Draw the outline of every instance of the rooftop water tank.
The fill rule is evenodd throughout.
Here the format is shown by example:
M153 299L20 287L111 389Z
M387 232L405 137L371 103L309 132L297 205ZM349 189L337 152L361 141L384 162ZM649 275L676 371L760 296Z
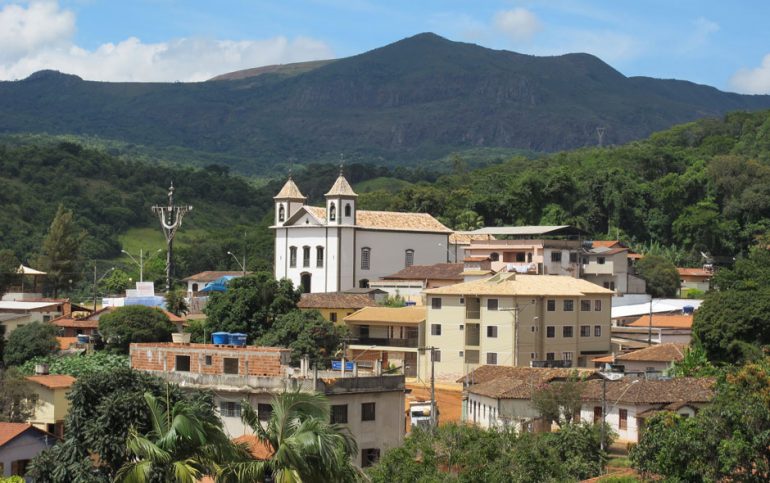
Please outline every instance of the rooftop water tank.
M230 342L229 340L230 345L239 346L245 346L247 342L247 335L243 333L230 333Z
M685 305L682 310L684 315L690 315L694 313L694 306L689 305Z
M218 345L228 345L230 342L230 333L226 332L213 332L212 335L212 340L213 344Z

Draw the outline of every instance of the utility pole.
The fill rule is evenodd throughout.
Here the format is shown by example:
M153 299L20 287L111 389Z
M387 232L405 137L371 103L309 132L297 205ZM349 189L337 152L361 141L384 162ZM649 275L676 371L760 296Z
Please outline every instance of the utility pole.
M166 293L170 292L171 288L171 278L173 270L173 240L177 231L181 226L184 215L193 209L192 205L180 206L175 206L173 198L175 189L172 182L169 188L168 197L168 206L154 205L151 210L158 215L167 244L166 279Z
M435 388L435 353L438 349L433 346L428 347L423 347L418 349L424 352L430 350L431 366L431 411L430 415L431 427L434 431L436 427L436 411Z
M652 324L653 312L652 308L653 300L651 295L649 310L649 314L648 333L648 346L652 346Z

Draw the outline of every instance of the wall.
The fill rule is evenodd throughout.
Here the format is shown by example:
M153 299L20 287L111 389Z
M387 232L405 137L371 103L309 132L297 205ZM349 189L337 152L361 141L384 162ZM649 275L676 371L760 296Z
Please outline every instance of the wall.
M423 300L422 291L425 287L422 281L388 280L379 280L375 281L370 281L370 287L382 289L387 292L389 297L401 296L406 301L414 302L418 305L423 305Z
M647 404L634 405L619 403L621 404L613 404L613 401L606 401L607 411L606 422L617 435L616 441L623 443L628 442L638 442L638 426L637 415L655 406ZM594 414L594 407L601 407L601 401L585 401L581 409L581 420L588 422L593 422ZM619 409L625 409L628 411L627 416L627 428L623 430L619 429Z
M52 389L45 387L33 382L28 382L29 387L38 396L38 401L34 413L29 422L40 429L47 431L47 424L54 424L58 421L63 421L66 417L69 411L70 403L66 396L70 389Z
M11 333L19 327L34 322L30 314L24 314L23 316L10 320L5 321L0 323L4 328L4 336L7 340Z
M55 443L54 438L34 431L29 431L17 437L5 445L0 450L0 462L3 466L2 476L12 476L12 462L19 460L30 460L47 448Z

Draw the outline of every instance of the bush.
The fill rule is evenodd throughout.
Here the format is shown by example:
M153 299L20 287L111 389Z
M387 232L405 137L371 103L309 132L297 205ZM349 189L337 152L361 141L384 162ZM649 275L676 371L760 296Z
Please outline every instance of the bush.
M169 342L171 333L174 328L168 318L160 309L143 306L127 306L118 308L113 311L102 316L99 321L99 329L108 347L122 353L127 353L131 342Z
M46 356L58 351L59 345L56 336L57 331L53 325L46 323L35 322L18 328L12 332L6 345L4 352L4 360L6 365L20 365L33 358L39 356Z

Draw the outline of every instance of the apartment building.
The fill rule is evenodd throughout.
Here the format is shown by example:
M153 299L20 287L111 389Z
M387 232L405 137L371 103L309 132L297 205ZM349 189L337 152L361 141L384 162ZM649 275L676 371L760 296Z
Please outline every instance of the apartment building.
M634 259L629 257L629 249L621 246L607 246L598 242L593 242L594 246L581 255L581 278L614 291L620 296L627 294L645 294L646 284L644 280L636 276L633 264Z
M427 302L425 347L435 347L435 370L438 378L454 380L482 365L574 367L588 367L594 357L610 353L610 323L612 291L586 281L567 276L523 275L509 272L500 273L488 278L425 291ZM421 374L430 374L430 350L420 356Z
M178 385L185 390L207 390L212 392L226 431L233 438L253 434L252 430L241 421L241 409L244 401L256 410L261 421L270 419L272 397L285 391L297 390L324 393L331 403L331 422L345 425L358 444L359 453L354 462L363 467L372 464L388 449L398 446L402 443L405 431L404 376L373 373L367 375L311 370L305 360L300 368L290 367L290 350L282 348L243 346L239 347L207 344L135 343L130 346L131 367L156 375Z

